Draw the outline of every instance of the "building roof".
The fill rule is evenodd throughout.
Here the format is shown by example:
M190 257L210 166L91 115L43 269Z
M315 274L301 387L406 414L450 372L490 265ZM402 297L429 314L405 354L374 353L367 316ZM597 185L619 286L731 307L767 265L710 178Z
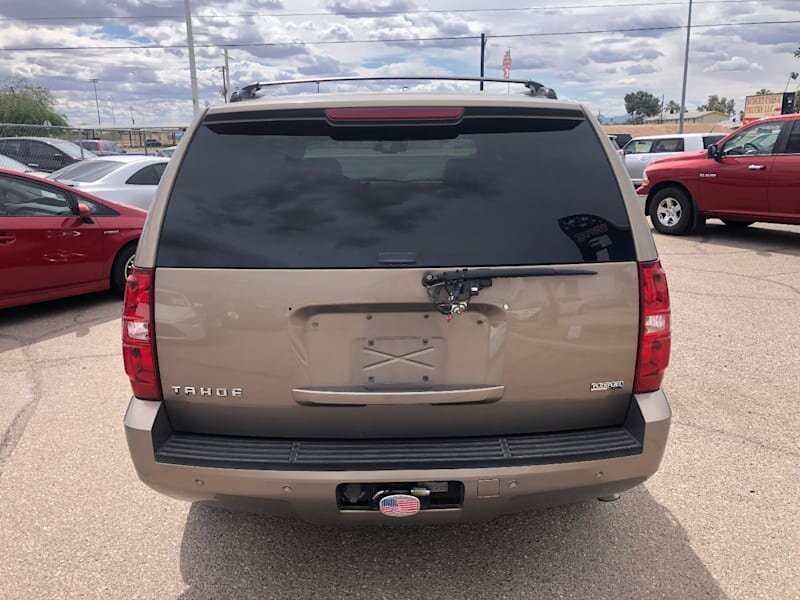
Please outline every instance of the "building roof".
M728 115L720 111L687 111L684 115L685 120L699 119L711 115L718 115L722 119L727 119ZM659 115L646 118L644 122L656 123L662 120L679 120L679 113L664 113L663 116Z

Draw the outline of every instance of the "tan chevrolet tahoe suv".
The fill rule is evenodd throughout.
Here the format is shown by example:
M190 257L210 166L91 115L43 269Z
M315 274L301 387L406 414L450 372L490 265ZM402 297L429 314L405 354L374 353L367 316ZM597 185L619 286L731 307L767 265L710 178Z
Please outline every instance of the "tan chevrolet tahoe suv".
M591 113L580 105L546 97L533 85L529 94L323 94L258 98L209 108L195 120L164 175L141 238L125 296L122 353L134 393L123 422L138 477L153 489L177 498L331 523L389 522L388 517L412 517L409 522L480 520L538 505L611 497L644 481L659 468L672 416L661 386L670 351L670 312L667 285L651 235L622 163Z

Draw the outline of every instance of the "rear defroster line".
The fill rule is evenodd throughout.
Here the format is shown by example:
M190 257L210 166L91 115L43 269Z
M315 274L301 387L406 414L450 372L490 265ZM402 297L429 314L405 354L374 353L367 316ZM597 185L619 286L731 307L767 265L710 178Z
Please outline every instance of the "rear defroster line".
M422 284L437 311L446 316L449 320L465 311L471 298L478 295L481 289L491 286L493 278L544 277L569 276L585 276L596 275L597 271L585 269L569 268L531 267L533 268L492 268L464 269L434 273L429 272L423 276Z

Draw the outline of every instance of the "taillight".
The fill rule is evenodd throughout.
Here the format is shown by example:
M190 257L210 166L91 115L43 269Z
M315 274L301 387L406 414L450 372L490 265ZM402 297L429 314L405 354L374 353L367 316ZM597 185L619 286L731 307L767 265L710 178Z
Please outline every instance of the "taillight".
M126 283L122 321L122 339L125 370L130 380L134 396L146 400L161 400L161 394L153 328L154 276L154 270L134 267Z
M666 275L659 261L639 263L640 303L640 330L636 372L633 389L634 393L644 393L658 390L669 362L671 341L670 304Z
M397 121L413 121L417 122L436 121L444 121L455 122L461 119L464 111L463 107L344 107L342 108L329 108L325 110L326 117L333 122L374 122Z

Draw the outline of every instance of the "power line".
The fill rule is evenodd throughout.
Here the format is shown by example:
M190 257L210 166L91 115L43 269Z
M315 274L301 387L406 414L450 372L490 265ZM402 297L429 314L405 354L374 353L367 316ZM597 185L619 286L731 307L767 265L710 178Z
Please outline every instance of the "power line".
M299 46L355 44L424 42L435 41L463 41L481 39L478 34L468 36L451 36L348 40L304 41L257 43L237 43L233 42L213 43L195 43L194 47L207 48L245 48ZM488 37L498 39L547 37L656 31L670 31L685 29L686 25L669 26L603 29L571 31L489 35ZM115 45L42 47L22 47L0 48L0 51L11 52L46 51L118 50L186 49L188 44L175 44L173 45ZM704 28L790 24L800 24L800 20L778 20L776 21L753 21L730 23L719 23L699 25L692 25L693 29Z
M457 9L409 10L401 11L359 11L335 13L331 12L281 13L245 13L224 15L198 14L193 18L214 19L222 19L264 17L282 18L293 17L328 17L371 18L383 16L394 16L414 14L490 13L505 12L524 12L574 9L617 8L652 6L685 6L688 0L663 0L652 2L615 3L524 7ZM184 14L162 14L160 15L120 15L76 16L72 15L60 16L12 17L0 17L0 21L75 21L108 20L130 21L143 20L171 20L184 19ZM705 0L694 3L696 5L735 4L746 3L786 2L790 0Z

